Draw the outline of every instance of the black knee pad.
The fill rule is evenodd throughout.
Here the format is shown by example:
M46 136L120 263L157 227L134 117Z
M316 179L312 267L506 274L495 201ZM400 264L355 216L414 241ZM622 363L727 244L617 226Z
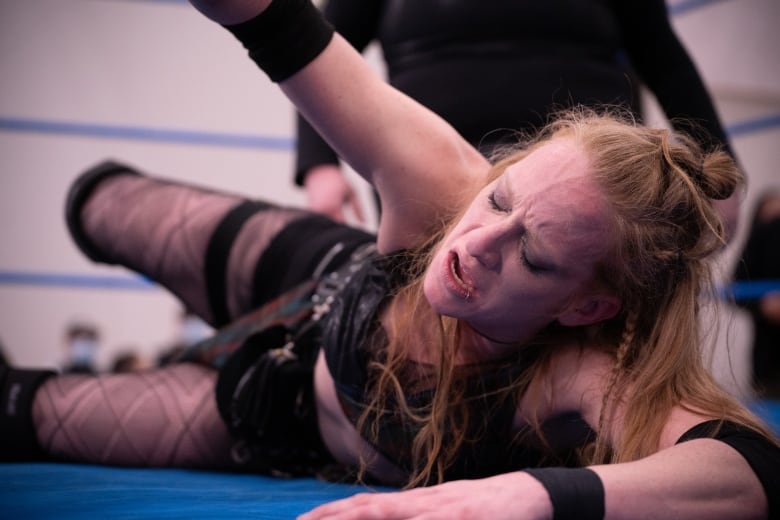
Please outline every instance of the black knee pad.
M32 407L35 393L42 383L56 372L48 370L13 369L7 366L0 366L0 461L9 462L26 462L47 459L46 455L39 444L32 419Z
M259 260L255 271L253 288L253 306L259 307L281 294L310 279L318 267L325 273L335 270L348 260L355 249L367 243L375 242L375 235L347 225L339 223L321 215L313 214L292 222L276 236ZM342 244L340 250L328 258L336 244ZM320 265L325 258L327 265Z
M229 322L226 293L227 269L231 249L243 225L254 215L271 207L269 203L253 200L245 200L230 211L224 216L212 235L205 254L205 277L209 302L215 325L221 326Z

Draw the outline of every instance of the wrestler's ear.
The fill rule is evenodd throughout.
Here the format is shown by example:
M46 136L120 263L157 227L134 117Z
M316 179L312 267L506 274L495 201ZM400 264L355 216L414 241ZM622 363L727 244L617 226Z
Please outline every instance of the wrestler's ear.
M581 298L569 306L563 313L559 315L558 320L562 325L571 327L588 325L607 320L615 316L619 312L621 305L621 299L617 296L606 294L597 294Z

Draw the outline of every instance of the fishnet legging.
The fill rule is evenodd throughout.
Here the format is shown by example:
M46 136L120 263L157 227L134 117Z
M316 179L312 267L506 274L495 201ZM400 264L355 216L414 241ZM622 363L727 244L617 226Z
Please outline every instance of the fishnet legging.
M48 379L37 392L33 407L33 418L40 444L52 456L66 460L126 466L229 468L234 465L230 456L232 441L226 427L218 414L214 397L215 371L198 365L183 363L147 372L100 375L67 374Z
M93 376L85 375L63 375L48 379L36 394L33 407L33 418L40 444L52 455L63 459L114 465L196 467L220 468L233 466L230 455L232 440L217 411L214 390L216 374L212 369L191 364L180 364L142 373ZM144 176L121 174L105 178L97 184L79 212L80 226L88 240L106 261L123 265L163 285L180 298L185 306L208 322L213 323L204 274L205 254L212 234L227 213L246 200L242 197ZM246 221L230 247L226 272L226 304L230 319L251 311L255 266L274 236L290 222L305 215L302 211L261 204L261 210Z
M181 300L188 309L213 325L213 317L209 304L204 273L205 253L213 232L228 212L246 200L238 196L145 176L119 175L105 179L98 184L81 210L80 217L82 228L89 239L108 261L125 266L163 285ZM265 208L249 219L240 230L229 253L226 274L226 302L230 318L236 318L252 310L252 283L256 264L271 241L287 224L308 214L299 210L265 204Z

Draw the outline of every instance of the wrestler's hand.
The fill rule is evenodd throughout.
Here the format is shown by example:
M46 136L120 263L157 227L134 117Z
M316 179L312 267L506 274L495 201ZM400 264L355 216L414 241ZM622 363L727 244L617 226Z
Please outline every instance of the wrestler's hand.
M208 18L215 22L223 25L227 25L239 23L249 20L259 14L266 9L272 0L189 0L194 7Z
M364 493L321 506L299 517L298 520L318 520L419 519L432 520L473 519L510 520L551 519L553 510L547 492L539 482L526 473L516 472L478 480L455 481L435 486L404 491L384 493Z
M328 216L338 222L346 222L346 217L345 209L351 212L359 223L365 223L365 217L358 195L341 170L337 165L327 164L314 167L306 174L304 183L307 199L307 207L311 210Z

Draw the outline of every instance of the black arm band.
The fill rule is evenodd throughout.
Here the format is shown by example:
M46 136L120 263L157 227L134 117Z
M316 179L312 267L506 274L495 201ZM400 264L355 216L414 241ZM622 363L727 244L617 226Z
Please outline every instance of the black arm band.
M267 9L254 18L239 24L223 26L238 39L249 52L249 57L275 82L280 82L288 78L300 70L320 54L331 40L334 30L310 0L273 0Z
M599 476L591 470L586 468L567 468L551 467L549 468L537 468L524 470L540 482L548 492L553 506L553 520L603 520L605 512L605 495L604 488Z

